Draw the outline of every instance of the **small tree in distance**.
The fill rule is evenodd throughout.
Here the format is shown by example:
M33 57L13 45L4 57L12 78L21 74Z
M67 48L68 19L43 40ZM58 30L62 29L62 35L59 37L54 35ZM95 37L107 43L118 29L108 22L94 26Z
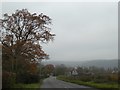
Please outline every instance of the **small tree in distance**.
M35 13L31 14L27 9L23 9L21 10L16 10L16 12L11 15L5 14L4 15L3 19L0 20L0 26L2 27L3 37L1 41L2 45L3 63L3 71L5 70L9 71L14 72L18 71L20 69L18 65L18 63L22 62L23 64L25 61L29 61L31 63L37 63L39 59L40 60L43 59L48 58L48 55L42 50L42 46L39 44L42 43L48 42L54 38L55 34L52 34L50 30L51 30L48 26L50 23L51 25L51 18L46 15L45 15L42 13L38 15ZM10 68L6 67L9 62L9 67L11 67L11 71ZM21 65L20 67L22 67Z

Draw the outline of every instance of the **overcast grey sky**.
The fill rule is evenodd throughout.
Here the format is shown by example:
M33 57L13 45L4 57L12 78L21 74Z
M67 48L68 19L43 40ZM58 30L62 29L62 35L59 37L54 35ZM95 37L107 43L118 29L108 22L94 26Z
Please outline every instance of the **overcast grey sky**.
M13 12L17 9L21 9L26 8L32 13L37 12L37 13L41 13L41 12L51 17L53 25L50 25L51 29L52 27L52 32L56 34L54 42L51 42L47 44L42 44L45 50L50 56L50 60L69 60L67 61L74 60L84 60L103 59L117 59L118 57L118 7L118 3L116 2L106 2L108 3L102 2L97 2L99 3L91 2L85 2L69 3L71 2L63 3L57 3L53 2L47 3L49 2L41 3L43 2L29 3L25 2L21 3L11 3L6 2L2 3L2 13L6 13L6 12L11 14Z

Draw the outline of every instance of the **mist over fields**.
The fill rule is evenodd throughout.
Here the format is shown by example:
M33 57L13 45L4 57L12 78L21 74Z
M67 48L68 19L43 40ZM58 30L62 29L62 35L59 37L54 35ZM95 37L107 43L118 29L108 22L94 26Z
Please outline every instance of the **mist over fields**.
M46 64L50 64L57 65L64 64L66 66L70 67L83 66L90 67L88 66L102 67L107 68L105 69L110 68L118 67L118 60L117 59L113 59L111 60L95 60L81 61L73 61L75 60L71 61L59 61L61 60L57 61L58 60L54 61L50 60L41 62L46 65Z

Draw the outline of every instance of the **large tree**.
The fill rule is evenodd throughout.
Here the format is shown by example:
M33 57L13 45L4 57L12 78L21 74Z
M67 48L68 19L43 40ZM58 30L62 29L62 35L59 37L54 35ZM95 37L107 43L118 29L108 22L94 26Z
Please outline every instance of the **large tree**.
M3 71L12 72L17 73L17 71L22 71L26 70L27 71L32 70L34 70L29 68L32 66L37 67L34 65L37 65L38 61L43 59L48 58L49 55L45 53L43 49L42 48L41 43L46 43L53 39L54 38L54 34L51 33L51 29L47 26L50 24L51 24L51 18L46 15L42 14L44 13L39 14L39 15L35 13L31 14L27 9L23 9L21 10L17 10L13 13L11 15L5 14L4 13L3 19L0 19L0 25L2 29L2 37L1 41L2 45L2 59ZM25 67L28 66L28 69ZM32 72L34 71L30 71Z
M43 15L42 13L38 15L35 13L31 14L27 9L24 9L20 10L16 10L16 12L11 15L5 14L4 13L4 17L1 21L1 24L3 35L2 43L3 47L3 55L7 56L12 60L27 59L36 61L38 59L43 59L47 57L45 56L49 56L42 50L42 47L40 45L41 42L47 42L54 39L53 38L54 34L51 34L50 29L48 26L50 23L51 25L51 17L50 19L47 15Z

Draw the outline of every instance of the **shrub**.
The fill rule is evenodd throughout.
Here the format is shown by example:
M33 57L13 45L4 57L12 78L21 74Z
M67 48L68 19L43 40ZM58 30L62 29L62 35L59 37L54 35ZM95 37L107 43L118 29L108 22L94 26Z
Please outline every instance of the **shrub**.
M11 72L3 71L2 76L2 88L12 88L14 86L16 78L16 74Z
M24 73L17 75L17 82L20 83L27 83L25 84L35 83L39 82L40 78L39 74L33 74L27 73Z
M118 74L110 74L109 76L109 80L114 81L114 82L118 81L119 77L118 78Z

